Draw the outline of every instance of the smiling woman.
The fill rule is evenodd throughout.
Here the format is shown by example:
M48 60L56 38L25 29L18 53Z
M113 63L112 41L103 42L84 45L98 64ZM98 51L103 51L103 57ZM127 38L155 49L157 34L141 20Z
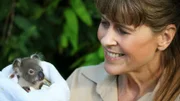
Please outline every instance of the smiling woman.
M80 101L78 100L87 101L155 101L180 101L180 65L179 61L180 57L180 28L179 30L180 22L180 12L178 12L180 5L180 3L176 0L112 0L96 0L96 4L102 16L97 34L98 38L104 49L105 58L104 62L98 65L94 66L89 66L85 68L80 68L75 71L67 80L71 91L71 101Z
M112 23L114 22L106 21L109 23L109 27L104 27L101 23L98 32L98 38L104 48L105 56L105 68L107 72L111 74L116 75L128 72L135 71L140 71L140 70L145 68L153 70L155 65L152 65L157 62L153 62L159 60L160 55L159 52L156 52L157 44L157 40L156 36L154 36L152 30L151 32L150 28L144 25L135 28L132 26L125 26L128 28L133 30L133 31L123 28L124 32L122 32L116 31L116 26ZM146 67L148 66L145 64L151 64L151 66Z

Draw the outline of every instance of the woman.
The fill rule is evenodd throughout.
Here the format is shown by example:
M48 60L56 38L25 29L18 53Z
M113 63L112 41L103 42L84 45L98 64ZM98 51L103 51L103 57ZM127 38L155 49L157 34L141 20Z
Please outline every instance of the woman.
M179 27L180 25L180 2L177 0L96 0L96 4L102 16L101 22L99 26L98 33L98 38L104 48L105 60L104 62L98 65L94 66L89 66L85 68L80 68L75 71L67 80L71 91L71 101L180 101L180 35L179 37L180 31Z

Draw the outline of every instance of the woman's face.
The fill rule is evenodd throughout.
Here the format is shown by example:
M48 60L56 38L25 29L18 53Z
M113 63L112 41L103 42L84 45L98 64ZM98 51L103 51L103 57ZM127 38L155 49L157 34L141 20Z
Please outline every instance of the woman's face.
M157 35L155 35L148 26L144 25L139 26L135 28L134 26L129 26L125 25L125 26L112 22L104 16L103 15L98 31L98 38L102 45L104 49L105 59L105 70L109 73L113 75L116 75L124 73L133 72L137 72L155 65L159 59L160 56L157 51L156 52L158 46L157 41Z

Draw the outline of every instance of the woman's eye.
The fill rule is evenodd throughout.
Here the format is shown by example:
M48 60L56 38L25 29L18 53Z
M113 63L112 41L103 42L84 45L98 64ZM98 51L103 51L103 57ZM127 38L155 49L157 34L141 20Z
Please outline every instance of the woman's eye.
M108 28L109 26L109 22L107 21L101 21L101 23L104 28Z
M129 34L121 28L118 27L117 29L118 33L123 34Z

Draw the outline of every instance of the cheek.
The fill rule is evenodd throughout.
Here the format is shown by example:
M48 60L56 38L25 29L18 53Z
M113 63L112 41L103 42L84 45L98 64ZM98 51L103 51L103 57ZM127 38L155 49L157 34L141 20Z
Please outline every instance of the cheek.
M139 41L141 40L131 41L133 42L128 44L130 45L126 45L124 48L125 51L126 49L127 54L129 54L131 58L135 61L141 61L148 60L152 58L153 58L154 55L156 51L157 47L157 46L154 40L152 39L146 39L148 40L143 40Z
M104 34L104 30L100 25L97 32L97 36L99 41L103 38Z

